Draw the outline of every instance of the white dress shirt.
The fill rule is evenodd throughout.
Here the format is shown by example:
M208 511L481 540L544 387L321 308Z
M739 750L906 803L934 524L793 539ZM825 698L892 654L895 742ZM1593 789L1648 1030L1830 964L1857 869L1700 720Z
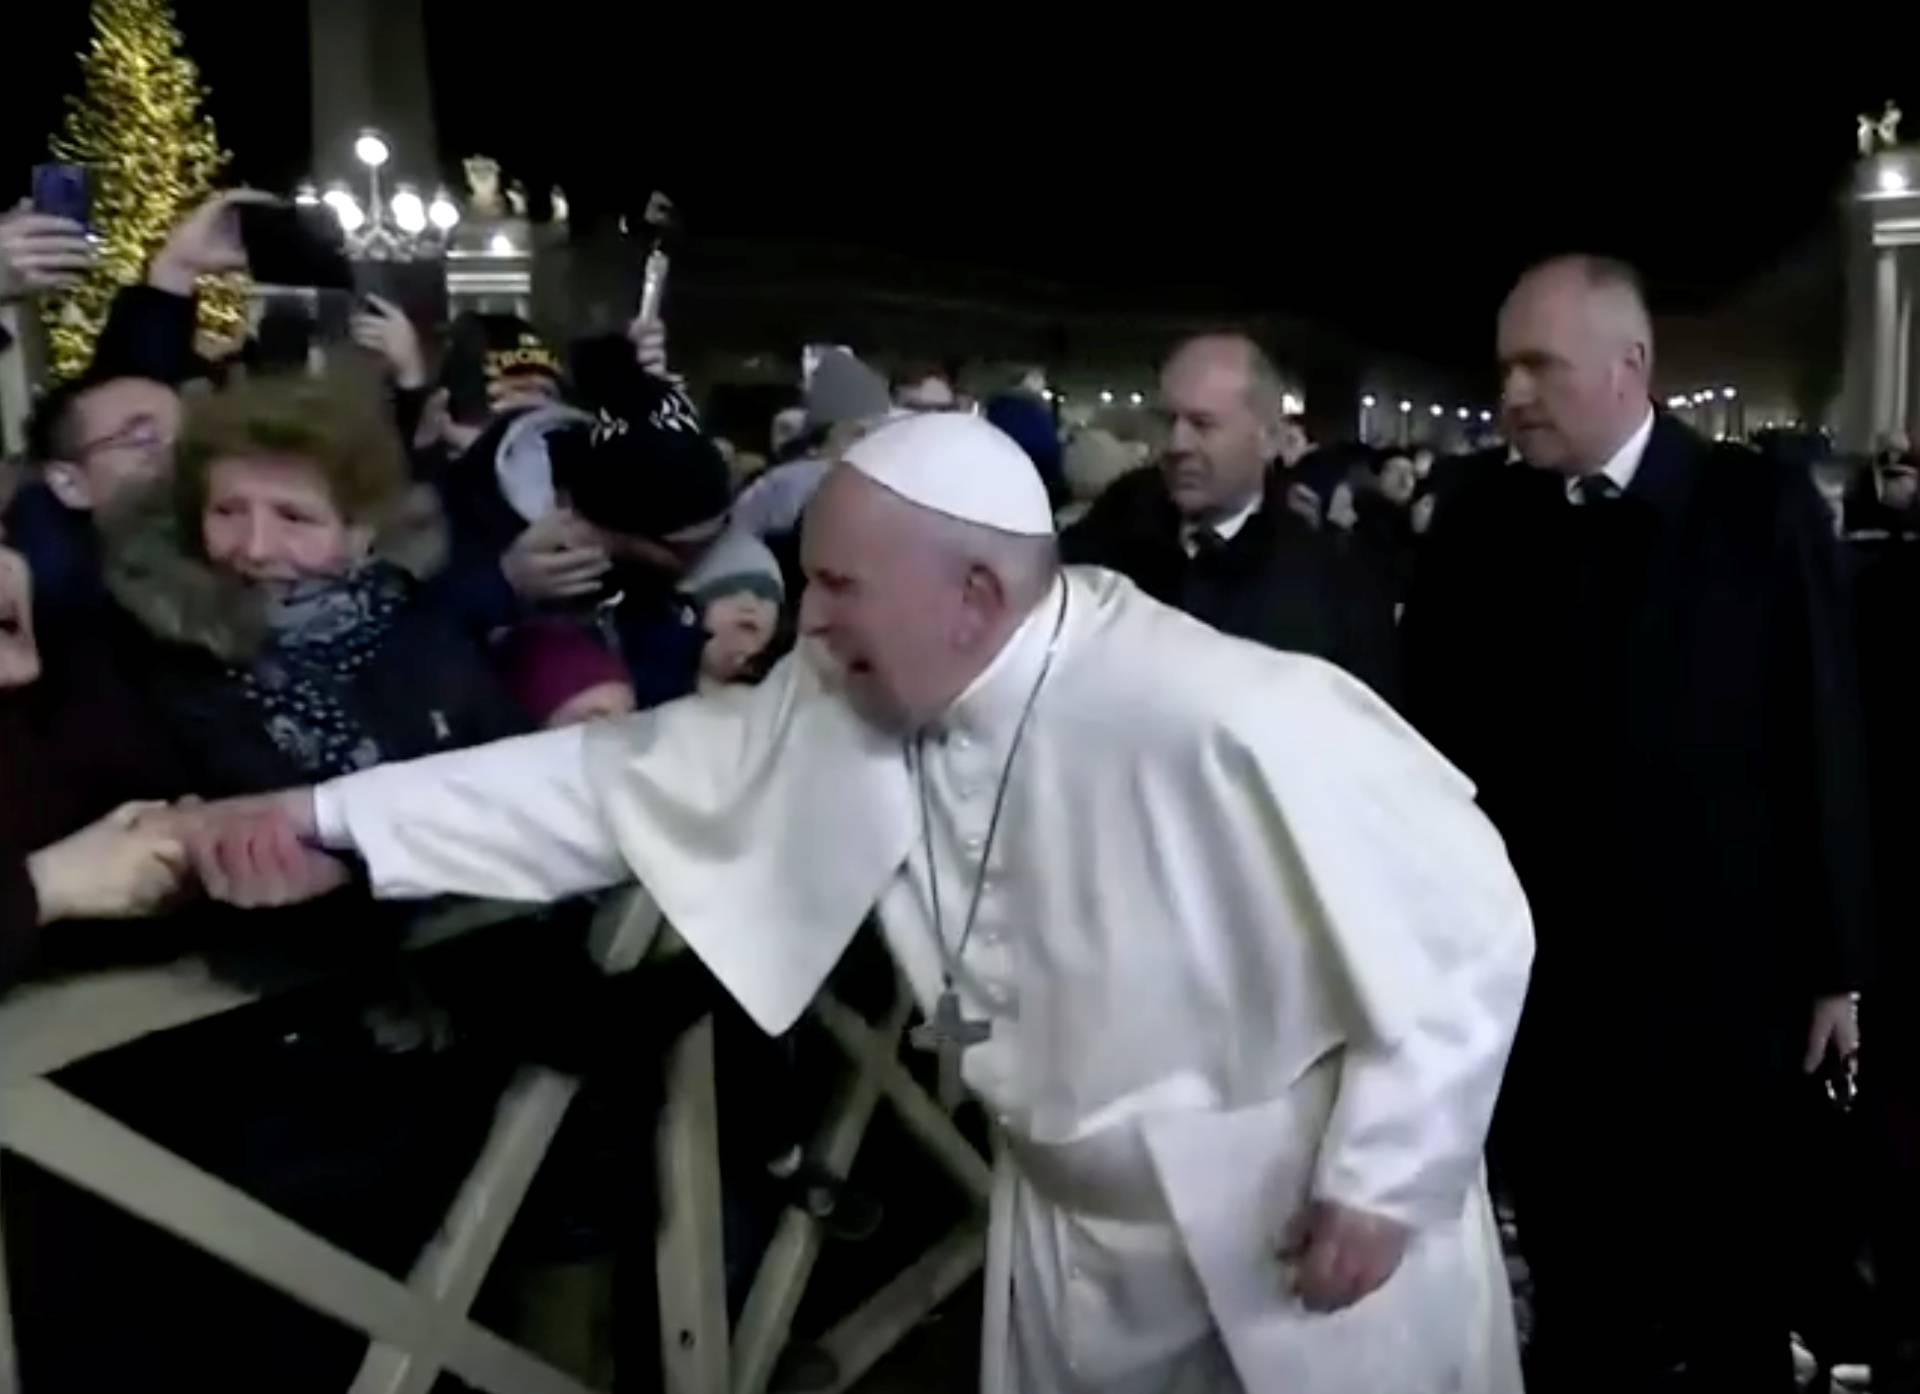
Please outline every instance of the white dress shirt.
M1606 463L1599 473L1611 481L1623 495L1638 471L1656 418L1650 405L1643 421ZM1571 476L1566 481L1565 487L1569 501L1577 504L1585 501L1580 489L1581 480L1591 476Z
M1196 523L1184 524L1181 531L1182 546L1189 558L1197 557L1199 549L1196 540L1198 534L1203 531L1213 531L1223 542L1232 540L1246 525L1264 503L1264 493L1256 493L1245 506L1230 516L1212 524Z

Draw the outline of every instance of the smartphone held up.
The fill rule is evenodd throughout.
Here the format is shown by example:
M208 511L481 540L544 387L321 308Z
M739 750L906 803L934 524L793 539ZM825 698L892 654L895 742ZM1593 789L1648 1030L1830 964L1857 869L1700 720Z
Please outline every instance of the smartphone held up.
M51 162L36 165L32 172L32 204L35 212L48 216L62 218L75 223L90 231L92 192L90 175L85 167L74 163Z
M643 324L654 324L660 321L670 261L667 243L679 224L673 201L661 191L655 190L650 196L643 220L648 230L652 245L644 264L642 286L637 321Z

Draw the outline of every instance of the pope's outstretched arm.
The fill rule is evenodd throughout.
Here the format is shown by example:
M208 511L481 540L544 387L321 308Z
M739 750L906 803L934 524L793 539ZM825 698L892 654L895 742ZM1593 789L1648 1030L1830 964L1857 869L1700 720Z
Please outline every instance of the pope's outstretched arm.
M403 899L453 894L532 902L552 900L614 885L630 876L588 782L585 730L574 727L366 771L310 789L210 807L192 841L201 880L214 898L246 906L281 905L312 898L344 883L346 871L328 852L354 853L366 864L373 891L382 898Z

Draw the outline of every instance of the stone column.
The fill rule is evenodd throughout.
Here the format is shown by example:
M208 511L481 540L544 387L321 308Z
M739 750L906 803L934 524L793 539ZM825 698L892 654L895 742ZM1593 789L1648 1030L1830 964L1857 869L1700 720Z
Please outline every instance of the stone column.
M1897 248L1882 246L1875 249L1874 282L1872 436L1868 443L1870 447L1876 446L1881 435L1897 428L1900 418L1899 374L1902 356L1900 334L1900 270Z
M318 180L345 179L364 198L364 171L352 158L352 143L363 127L378 128L393 148L393 162L382 172L383 187L390 189L398 182L413 182L428 190L440 182L439 155L431 106L423 0L309 0L314 155L313 172Z
M1898 285L1898 297L1895 332L1896 348L1893 381L1893 396L1889 416L1890 428L1904 433L1912 440L1915 403L1913 376L1915 358L1913 353L1914 319L1914 255L1911 248L1895 249L1895 274Z

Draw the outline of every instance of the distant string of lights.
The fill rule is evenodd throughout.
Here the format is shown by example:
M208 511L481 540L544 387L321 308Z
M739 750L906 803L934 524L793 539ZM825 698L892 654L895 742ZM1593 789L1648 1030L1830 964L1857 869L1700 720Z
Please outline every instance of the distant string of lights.
M1463 405L1454 407L1451 414L1462 423L1478 422L1482 424L1490 424L1494 418L1493 410ZM1371 412L1381 405L1377 395L1369 393L1361 396L1359 403L1363 412ZM1449 416L1448 408L1440 403L1430 403L1427 407L1427 415L1437 420ZM1414 400L1403 398L1397 401L1398 414L1403 418L1411 416L1415 410Z
M1041 398L1050 403L1065 404L1070 396L1065 390L1047 387L1040 390ZM1112 406L1119 402L1121 395L1110 389L1102 389L1096 395L1101 406ZM1133 407L1143 407L1147 401L1145 395L1139 391L1133 391L1125 394L1126 403Z
M1672 410L1683 410L1708 405L1717 400L1731 402L1738 398L1739 394L1736 387L1730 385L1725 387L1700 389L1691 393L1675 394L1666 399L1666 406Z
M1675 411L1691 410L1722 402L1731 403L1739 399L1738 389L1732 384L1668 396L1664 405ZM1426 404L1425 414L1436 422L1452 417L1464 425L1492 425L1496 413L1490 408L1458 405L1450 409L1440 401ZM1111 407L1123 401L1134 408L1144 407L1147 401L1145 394L1137 390L1123 393L1104 387L1095 394L1100 406ZM1288 391L1282 398L1282 411L1289 416L1304 412L1304 402L1298 394ZM1416 413L1417 403L1411 398L1399 398L1393 404L1404 423ZM1371 413L1383 405L1377 394L1365 393L1358 400L1363 414ZM1040 395L1049 403L1064 405L1068 400L1068 392L1048 387Z

